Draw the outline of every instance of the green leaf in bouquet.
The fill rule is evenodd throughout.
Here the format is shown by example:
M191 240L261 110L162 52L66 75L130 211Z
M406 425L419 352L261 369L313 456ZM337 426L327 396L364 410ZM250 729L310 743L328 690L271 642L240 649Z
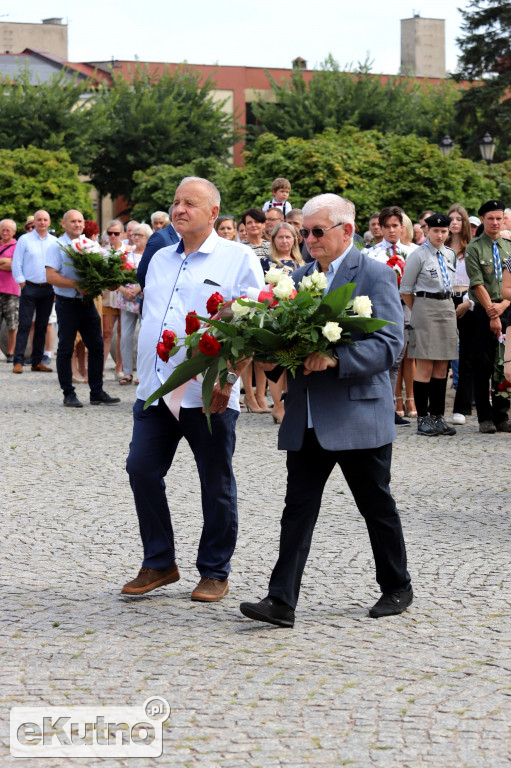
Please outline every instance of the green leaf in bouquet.
M251 336L257 341L269 349L278 349L282 344L282 336L264 328L251 328Z
M333 312L335 316L340 315L345 309L351 298L353 292L356 286L356 283L346 283L346 284L326 294L323 298L318 308L319 311L322 307L329 307Z
M218 360L213 359L213 363L208 368L204 376L202 387L203 404L207 420L209 432L212 433L210 408L213 390L218 372Z
M144 406L144 410L157 400L193 378L198 374L203 372L209 366L214 358L199 352L191 358L184 360L173 372L167 380L153 393L147 399Z
M207 323L213 327L219 330L227 336L232 337L236 336L238 332L235 326L230 323L223 321L218 320L214 320L210 318L205 318L198 315L198 319L202 321Z

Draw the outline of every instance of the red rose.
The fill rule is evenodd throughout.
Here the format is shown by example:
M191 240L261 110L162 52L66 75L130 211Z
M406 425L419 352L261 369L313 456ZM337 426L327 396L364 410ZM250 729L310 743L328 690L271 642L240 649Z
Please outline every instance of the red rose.
M201 325L200 321L197 316L197 312L193 311L187 314L185 328L187 336L199 329Z
M169 352L170 350L166 348L164 343L160 340L157 344L156 350L158 355L163 362L168 362L169 358Z
M168 330L164 330L162 336L162 341L164 346L166 350L170 351L176 344L176 336L175 332Z
M219 306L221 304L224 302L224 297L218 292L216 292L211 295L206 304L206 309L210 316L212 316L218 312Z
M220 342L213 336L205 332L202 336L198 345L198 350L204 354L211 356L216 356L220 349Z

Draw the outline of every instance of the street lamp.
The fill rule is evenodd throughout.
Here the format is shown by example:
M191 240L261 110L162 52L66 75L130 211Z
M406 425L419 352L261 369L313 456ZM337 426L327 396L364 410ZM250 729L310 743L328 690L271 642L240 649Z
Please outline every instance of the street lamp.
M455 145L454 141L450 137L449 135L445 135L438 145L439 149L443 156L448 156L454 147Z
M496 143L487 131L479 143L479 146L482 158L488 165L492 163L493 159Z

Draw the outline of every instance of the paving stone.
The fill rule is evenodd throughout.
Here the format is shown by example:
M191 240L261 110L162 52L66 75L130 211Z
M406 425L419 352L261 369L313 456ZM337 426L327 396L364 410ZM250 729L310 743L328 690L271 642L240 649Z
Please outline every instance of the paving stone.
M400 429L394 448L392 488L401 512L416 597L412 606L403 616L373 621L366 612L379 596L367 534L341 473L334 472L326 488L293 630L282 630L250 622L239 613L239 601L263 598L276 556L285 484L285 456L276 450L277 430L269 416L241 413L234 461L239 491L240 529L228 596L214 606L191 603L190 594L199 577L194 566L201 525L200 494L193 457L187 445L181 445L166 483L176 536L181 581L138 599L120 596L120 587L137 573L142 555L137 521L125 468L135 390L120 389L109 370L105 388L123 399L116 408L63 409L56 374L12 376L11 367L0 361L2 452L3 569L0 626L0 687L4 714L14 705L136 705L153 696L165 696L171 707L161 758L142 760L137 766L184 768L295 768L349 765L358 768L508 768L511 763L511 572L509 552L510 508L507 475L511 436L505 434L481 435L472 416L453 438L429 440L416 436L414 427ZM8 716L0 721L0 764L26 766L30 762L9 757ZM131 768L135 761L109 758L86 760L90 768ZM45 768L63 765L61 759L45 758ZM78 384L77 393L87 403L88 387Z

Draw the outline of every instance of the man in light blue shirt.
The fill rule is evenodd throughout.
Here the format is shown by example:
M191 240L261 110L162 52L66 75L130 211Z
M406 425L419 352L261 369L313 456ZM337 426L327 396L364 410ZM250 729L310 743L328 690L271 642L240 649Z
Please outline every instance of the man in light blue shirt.
M45 260L48 249L56 238L48 232L51 222L48 212L39 209L34 216L35 229L19 238L13 257L12 275L21 288L19 311L19 321L13 363L13 373L23 373L24 356L35 311L35 322L32 346L32 371L51 372L51 368L42 363L46 330L54 299L53 289L46 280Z
M113 405L120 402L120 398L113 398L103 390L103 341L100 317L92 301L84 300L72 259L62 250L59 244L68 245L82 234L84 227L84 218L80 211L72 209L65 213L62 222L64 234L48 248L46 259L46 276L49 283L54 286L56 297L56 310L58 321L58 330L57 371L60 385L63 391L65 407L78 408L84 407L77 397L73 384L71 363L77 332L79 332L88 351L88 377L91 405Z
M237 526L236 485L232 469L232 457L235 445L235 426L239 413L239 370L230 373L225 388L215 387L211 403L211 435L202 408L202 385L194 380L189 382L180 402L170 410L163 398L144 411L144 402L168 377L184 356L183 349L165 363L156 355L156 346L165 330L172 330L182 339L185 335L186 315L192 311L207 316L206 303L210 295L218 291L226 301L244 295L249 287L262 288L265 282L259 260L248 246L219 238L212 226L219 213L220 196L215 186L205 179L187 177L181 182L175 194L172 223L182 239L179 243L162 248L150 260L145 281L143 314L138 345L137 367L140 383L134 408L134 426L127 467L134 496L144 550L144 558L139 575L122 588L123 594L138 595L179 580L179 573L175 560L174 538L164 479L171 465L179 442L184 436L194 453L200 478L204 521L196 565L201 577L191 596L192 600L211 602L221 600L227 593L231 558L236 544Z

